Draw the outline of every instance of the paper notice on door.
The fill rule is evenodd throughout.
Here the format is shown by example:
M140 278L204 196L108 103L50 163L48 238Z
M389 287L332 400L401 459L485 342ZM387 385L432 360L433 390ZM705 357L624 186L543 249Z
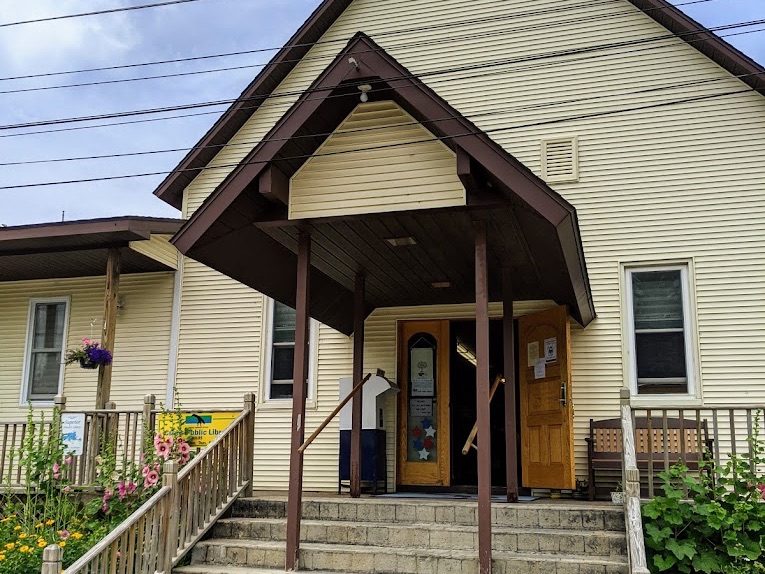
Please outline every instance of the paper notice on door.
M534 379L544 379L546 375L546 362L544 358L537 358L534 363Z
M536 361L539 357L539 341L536 341L528 343L527 348L527 365L530 366L534 365Z
M557 338L553 337L544 340L545 359L547 363L555 362L557 359Z
M429 417L433 416L433 399L410 399L410 405L409 416L414 417Z

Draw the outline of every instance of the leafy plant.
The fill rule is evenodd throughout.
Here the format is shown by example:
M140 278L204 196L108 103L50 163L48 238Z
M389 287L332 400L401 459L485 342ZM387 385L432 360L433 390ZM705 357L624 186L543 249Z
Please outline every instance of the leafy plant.
M643 507L645 536L650 568L655 572L747 574L765 571L765 505L763 499L765 488L765 479L759 472L765 464L765 445L760 439L759 412L749 442L749 453L744 455L730 455L727 464L715 468L710 462L695 476L688 473L688 467L680 463L661 473L663 496L659 496Z
M112 363L112 355L111 351L100 347L100 342L86 338L82 338L82 346L73 349L67 350L64 361L66 365L79 362L84 366L87 364L97 365L101 364L108 365Z

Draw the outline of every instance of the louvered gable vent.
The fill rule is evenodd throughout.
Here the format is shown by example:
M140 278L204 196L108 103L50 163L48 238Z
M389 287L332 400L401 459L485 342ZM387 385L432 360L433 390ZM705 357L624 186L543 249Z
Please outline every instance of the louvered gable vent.
M542 169L543 179L548 182L573 182L578 181L578 155L577 142L576 138L562 138L558 139L546 140L542 142Z

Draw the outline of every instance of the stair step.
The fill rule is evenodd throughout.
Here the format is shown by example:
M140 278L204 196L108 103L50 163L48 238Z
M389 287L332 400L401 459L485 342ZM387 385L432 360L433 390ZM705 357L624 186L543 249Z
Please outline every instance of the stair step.
M302 520L301 541L312 543L342 544L405 548L472 550L477 548L477 526L425 523L399 524L342 521ZM626 554L626 538L624 534L611 531L501 527L493 527L492 532L494 550L556 553L598 556L622 556ZM214 538L286 541L286 520L277 518L229 518L218 521L211 532Z
M477 526L477 506L474 501L454 500L367 498L357 499L327 498L304 501L302 515L304 520L317 520L406 524L430 523ZM567 504L559 502L551 503L492 504L492 523L497 526L525 528L562 529L624 532L624 515L621 507L600 503L575 503ZM232 508L232 516L247 518L286 518L286 501L277 499L245 498L236 501Z
M173 574L276 574L285 572L283 567L278 569L253 567L241 567L228 565L222 566L218 566L207 564L201 564L197 565L191 565L173 568ZM335 571L314 571L314 574L341 574Z
M478 574L477 552L451 549L429 549L397 548L330 544L302 543L300 549L300 569L316 571L359 572L386 574ZM604 557L564 554L553 555L530 552L515 552L493 551L493 574L528 574L539 572L547 574L627 574L627 559L622 556ZM233 565L275 569L284 567L285 546L283 542L224 539L211 539L197 544L192 553L192 568L206 568L210 565ZM209 572L202 569L193 572Z

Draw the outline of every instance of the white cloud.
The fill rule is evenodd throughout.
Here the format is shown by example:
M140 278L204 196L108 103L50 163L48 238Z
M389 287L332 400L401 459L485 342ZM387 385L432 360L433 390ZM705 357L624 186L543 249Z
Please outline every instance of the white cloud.
M96 64L110 61L120 54L129 50L138 43L140 36L128 16L127 12L83 17L5 27L0 35L0 67L7 73L39 72L61 69L74 62L79 66ZM122 3L106 0L93 0L86 3L76 0L34 0L30 1L0 0L0 23L22 21L117 7Z

